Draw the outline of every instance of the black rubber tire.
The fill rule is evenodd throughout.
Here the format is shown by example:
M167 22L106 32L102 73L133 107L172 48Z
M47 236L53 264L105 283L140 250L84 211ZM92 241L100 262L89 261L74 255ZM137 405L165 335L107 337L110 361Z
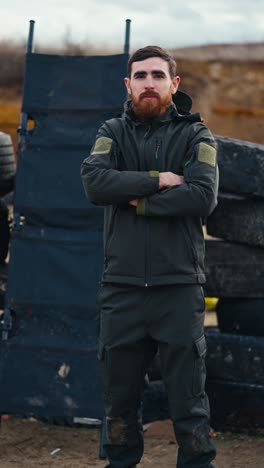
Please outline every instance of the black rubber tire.
M246 141L218 136L216 136L216 140L218 148L219 184L219 187L222 192L234 193L249 196L256 195L260 197L264 197L264 171L259 169L262 168L264 152L263 145L252 143Z
M8 214L8 209L4 201L0 199L0 264L4 263L8 253L10 236L10 232Z
M5 304L5 297L7 282L7 265L6 263L2 264L0 262L0 309L3 309ZM1 337L0 340L1 342Z
M205 329L207 345L207 355L206 359L207 375L208 380L217 380L228 381L232 383L240 383L248 385L262 385L264 388L264 337L247 336L221 333L217 328L209 327ZM160 380L161 376L159 357L158 354L152 362L148 374L150 382Z
M0 195L1 197L12 190L13 190L14 186L14 181L16 169L15 164L14 150L11 138L11 136L5 133L0 132Z
M263 433L264 423L264 386L252 385L244 383L237 383L221 381L212 381L208 380L206 388L210 403L211 411L211 424L214 430L219 431L223 431L255 433Z
M263 214L264 204L263 199L259 198L254 199L227 193L218 193L218 204L216 208L213 212L207 219L206 225L208 234L214 237L223 239L230 242L244 243L253 246L264 248L264 219Z
M264 337L247 336L222 333L213 328L206 331L207 349L206 365L207 369L207 378L210 380L219 380L252 385L264 385Z
M227 242L219 240L205 240L205 261L207 281L205 285L205 292L207 297L230 298L263 298L264 257L264 248L249 246L243 244Z
M233 333L243 335L260 336L264 337L264 298L249 299L243 298L220 298L217 305L216 310L218 321L218 325L220 330L226 333Z

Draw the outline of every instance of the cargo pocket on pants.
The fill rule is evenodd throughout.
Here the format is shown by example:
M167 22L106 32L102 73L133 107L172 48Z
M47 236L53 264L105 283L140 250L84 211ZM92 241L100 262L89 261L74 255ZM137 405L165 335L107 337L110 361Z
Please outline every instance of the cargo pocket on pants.
M97 357L99 361L103 361L105 352L105 347L102 341L99 340L98 343L98 348Z
M109 380L108 376L108 372L107 365L108 367L107 360L107 353L105 348L105 344L99 339L98 346L97 357L99 362L100 372L102 380L103 387L103 391L105 398L108 393L109 385L108 380Z
M206 372L205 359L207 348L205 336L203 335L194 342L195 352L194 374L193 375L193 392L194 396L200 396L204 392L206 376Z

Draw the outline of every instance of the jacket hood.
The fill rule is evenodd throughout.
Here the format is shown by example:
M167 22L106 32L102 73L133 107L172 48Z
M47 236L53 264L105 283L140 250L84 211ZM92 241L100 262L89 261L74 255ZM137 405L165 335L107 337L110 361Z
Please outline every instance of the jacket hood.
M192 98L187 94L183 92L178 90L173 96L173 101L179 113L183 115L190 114L192 106Z

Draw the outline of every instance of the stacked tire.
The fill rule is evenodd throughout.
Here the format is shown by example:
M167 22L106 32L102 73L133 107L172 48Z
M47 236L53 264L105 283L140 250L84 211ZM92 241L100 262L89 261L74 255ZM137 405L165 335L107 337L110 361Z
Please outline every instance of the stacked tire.
M220 180L220 190L218 200L218 206L206 222L207 231L213 238L206 240L206 266L207 282L205 286L206 296L220 298L216 309L219 327L206 328L207 350L206 364L207 368L207 391L210 400L213 429L218 430L255 431L264 427L264 146L227 138L217 137ZM149 371L150 385L145 389L144 418L146 422L169 417L168 403L165 390L161 380L159 357L156 356Z
M217 208L207 220L207 233L215 239L206 241L206 265L207 275L206 292L207 296L220 297L216 309L219 330L207 330L208 351L207 356L207 389L211 401L212 413L212 422L215 429L255 429L264 427L264 258L264 146L227 138L217 137L220 180L220 189Z
M15 171L15 165L14 150L11 138L11 136L5 133L0 132L0 198L1 198L13 190L14 185Z
M8 208L4 200L0 199L0 264L4 264L8 253L8 248L10 236L9 227L9 219Z
M10 236L9 219L9 215L7 201L8 196L12 192L14 187L15 171L16 171L15 164L14 149L10 135L0 132L0 308L2 308L4 303L4 296L7 277L7 266L5 262L8 252Z

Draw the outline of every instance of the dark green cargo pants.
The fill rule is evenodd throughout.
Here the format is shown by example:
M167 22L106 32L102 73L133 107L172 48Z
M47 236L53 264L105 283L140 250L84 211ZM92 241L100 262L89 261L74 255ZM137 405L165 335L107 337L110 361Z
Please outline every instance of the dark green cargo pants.
M175 433L179 446L177 468L212 468L211 460L215 457L215 450L209 435L209 409L208 400L204 390L205 380L205 362L206 344L204 336L204 297L201 285L173 285L145 288L135 287L130 285L104 284L99 292L98 301L101 313L100 322L99 356L102 366L107 427L107 443L105 448L111 468L135 467L143 455L143 435L141 419L141 400L144 383L144 377L150 363L158 349L160 355L162 376L168 393L170 411Z

